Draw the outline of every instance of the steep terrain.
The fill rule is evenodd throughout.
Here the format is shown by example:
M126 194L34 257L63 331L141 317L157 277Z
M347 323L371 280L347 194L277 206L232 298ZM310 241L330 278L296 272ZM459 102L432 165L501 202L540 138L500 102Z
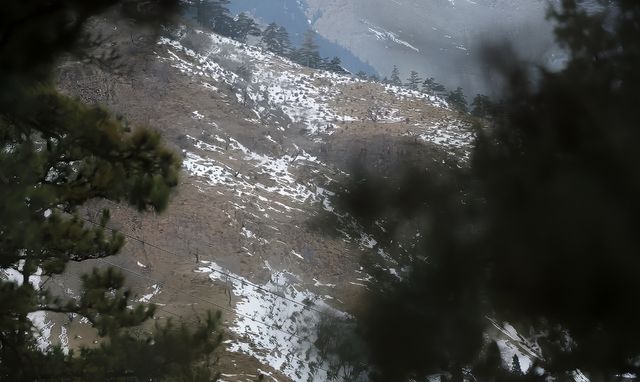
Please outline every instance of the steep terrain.
M237 14L244 12L255 18L258 22L264 25L274 22L286 28L294 46L298 46L302 43L304 34L309 28L313 28L314 21L322 13L312 13L303 0L283 0L266 2L262 0L235 0L230 2L229 6L232 13ZM376 71L366 60L357 56L337 39L329 39L320 34L315 35L321 57L340 57L343 67L352 73L363 71L372 74Z
M421 1L389 0L289 0L270 2L268 7L255 5L258 1L232 0L234 11L248 11L266 22L275 21L282 23L289 29L299 33L300 29L311 27L327 40L342 46L361 60L369 64L382 76L389 76L394 64L400 68L402 80L406 79L411 70L416 70L424 77L433 77L452 90L461 85L470 96L480 93L490 94L490 83L486 83L486 69L480 64L483 43L495 41L511 43L525 61L557 67L562 65L566 57L554 44L552 23L545 19L547 7L555 2L532 0L426 0ZM286 19L281 15L292 15ZM299 23L302 17L305 24Z
M399 274L384 248L334 204L334 194L349 177L353 163L359 162L382 175L393 176L394 169L415 162L453 163L464 166L473 138L471 123L434 96L301 67L268 52L186 26L166 34L158 40L125 24L98 20L94 25L122 55L125 74L84 63L68 62L59 69L59 87L89 103L99 102L135 124L153 125L183 155L183 177L167 212L160 216L138 214L124 206L98 201L83 212L88 225L95 221L100 207L112 208L112 227L127 235L127 245L119 257L73 265L64 276L48 281L48 287L73 297L79 286L78 274L95 266L114 266L123 270L139 300L159 304L157 319L194 320L208 310L222 310L226 328L225 350L219 356L224 381L246 381L261 373L280 381L326 380L327 364L316 349L314 326L323 315L347 315L357 308L358 296L371 284L360 263L362 256L377 256L386 260L390 274ZM43 344L61 342L66 349L95 341L88 325L63 315L40 316Z

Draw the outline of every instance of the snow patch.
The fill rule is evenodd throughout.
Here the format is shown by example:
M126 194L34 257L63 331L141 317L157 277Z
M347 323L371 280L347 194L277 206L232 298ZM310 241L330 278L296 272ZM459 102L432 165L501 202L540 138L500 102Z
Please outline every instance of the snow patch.
M394 33L372 24L368 21L362 18L361 22L365 24L368 28L369 32L370 32L375 36L377 40L386 40L391 41L399 45L403 46L412 50L419 53L420 50L406 41L400 39L397 34Z
M148 288L152 289L151 293L146 294L141 297L138 301L138 302L145 303L149 303L151 299L155 296L160 293L161 289L159 285L158 284L154 284Z
M274 271L266 261L264 267L272 272L270 281L259 286L242 277L229 272L215 263L204 261L196 272L209 274L210 279L229 284L234 295L239 297L240 301L235 306L236 316L230 330L238 335L236 340L228 342L229 351L247 354L278 370L296 382L309 381L327 381L326 370L328 366L321 359L317 348L313 345L317 335L310 328L321 319L321 311L346 317L346 314L336 310L325 303L322 297L302 288L298 277L288 272Z

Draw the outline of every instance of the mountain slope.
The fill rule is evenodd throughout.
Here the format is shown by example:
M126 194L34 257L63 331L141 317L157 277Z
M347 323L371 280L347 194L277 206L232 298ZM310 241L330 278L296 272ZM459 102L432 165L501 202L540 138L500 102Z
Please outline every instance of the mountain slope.
M97 201L85 211L86 220L95 222L100 206L112 208L113 227L129 236L121 257L73 265L64 276L50 283L58 292L72 297L79 286L78 274L95 266L115 266L125 272L138 299L159 304L157 319L194 319L208 309L222 309L228 330L227 351L220 355L224 381L242 381L259 371L279 380L326 380L327 365L315 347L314 325L324 314L345 315L357 308L358 296L368 287L371 277L359 266L362 255L386 259L389 273L398 274L391 259L372 237L335 206L334 194L349 177L352 162L359 161L378 173L393 176L394 169L412 163L452 161L463 165L473 138L470 123L434 96L301 67L260 49L186 26L156 41L126 24L97 21L94 28L108 36L124 55L129 72L126 76L80 63L67 63L59 71L60 88L89 102L103 103L135 124L152 124L183 154L183 179L166 214L140 216L128 208ZM48 341L61 342L70 349L95 339L86 323L70 321L66 316L47 315Z

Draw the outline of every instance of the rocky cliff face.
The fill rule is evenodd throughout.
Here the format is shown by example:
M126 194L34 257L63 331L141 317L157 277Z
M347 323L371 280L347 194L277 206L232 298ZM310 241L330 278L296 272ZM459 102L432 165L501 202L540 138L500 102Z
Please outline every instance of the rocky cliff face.
M183 177L168 211L161 216L137 214L125 207L97 201L86 209L85 218L95 221L99 206L112 208L113 226L128 236L126 248L119 257L72 266L64 276L51 283L62 293L73 295L79 288L78 274L94 266L116 266L125 273L139 300L159 304L158 319L176 318L187 321L209 309L223 310L228 340L220 361L225 381L245 381L260 371L280 381L326 380L327 365L314 345L316 335L313 328L323 314L347 315L357 308L357 297L370 286L370 278L359 265L363 255L385 259L388 272L397 274L393 261L371 235L335 206L334 194L350 176L352 162L359 162L382 175L393 176L393 169L418 161L465 163L473 138L470 122L439 98L399 88L304 68L260 49L184 26L155 40L123 23L111 23L102 19L95 24L123 55L126 76L82 63L67 63L59 70L59 87L89 102L100 102L135 124L148 124L158 129L183 156ZM47 340L73 347L94 340L86 323L70 321L65 317L50 315L43 320L49 329Z

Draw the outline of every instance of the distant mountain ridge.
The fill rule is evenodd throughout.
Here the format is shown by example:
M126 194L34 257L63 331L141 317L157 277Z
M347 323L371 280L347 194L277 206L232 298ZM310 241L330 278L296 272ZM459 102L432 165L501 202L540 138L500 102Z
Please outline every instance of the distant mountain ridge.
M393 65L397 65L404 79L411 70L416 70L424 77L434 77L451 89L461 86L470 97L479 92L486 93L490 92L485 80L486 75L478 60L480 47L484 41L495 41L501 38L511 42L526 61L543 63L552 66L561 66L564 59L554 44L552 26L545 18L547 2L539 0L426 0L421 2L398 0L232 0L233 12L248 11L264 21L275 21L289 28L293 38L310 25L325 39L320 45L330 56L339 55L349 70L375 71L382 77L389 75ZM359 66L357 61L367 63L370 67Z
M315 22L323 16L321 10L310 11L304 0L275 0L271 1L257 0L232 0L229 7L231 12L235 14L246 12L265 25L269 23L274 22L285 27L288 31L293 44L298 46L302 41L304 32L310 28L314 29ZM376 69L364 60L357 56L334 39L328 39L320 33L317 40L321 55L325 57L339 56L342 61L344 68L353 73L363 71L369 74L376 73Z
M567 60L566 54L555 43L552 23L546 19L547 7L558 4L559 0L425 0L418 1L396 0L231 0L230 8L235 14L244 11L266 23L274 21L288 29L294 42L300 41L303 32L310 27L318 32L321 52L324 56L339 56L348 70L354 73L361 70L370 73L376 72L380 77L389 76L393 66L397 65L404 80L413 69L424 78L433 77L451 89L461 86L469 98L478 93L491 94L494 89L487 79L486 68L480 63L480 51L486 42L509 42L524 61L544 65L552 69L561 68ZM590 10L602 6L595 0L584 0L581 5Z

